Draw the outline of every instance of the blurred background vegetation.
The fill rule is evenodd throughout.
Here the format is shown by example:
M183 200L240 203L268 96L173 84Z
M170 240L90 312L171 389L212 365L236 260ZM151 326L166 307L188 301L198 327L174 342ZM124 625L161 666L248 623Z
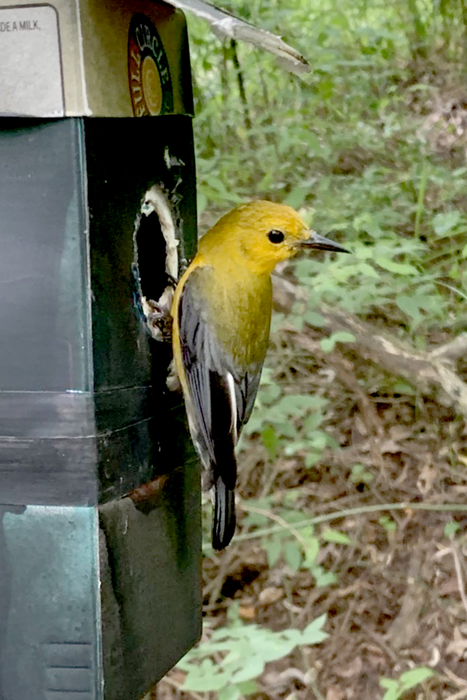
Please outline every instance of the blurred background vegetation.
M203 21L189 17L196 109L195 127L201 231L235 204L256 198L270 198L296 207L316 230L347 245L352 255L301 257L277 273L274 330L257 405L241 443L237 538L225 552L215 555L209 547L210 505L206 504L204 580L205 629L202 643L158 686L158 697L191 699L386 700L430 698L456 700L467 697L466 497L467 330L467 2L460 0L232 0L225 8L283 37L306 57L313 71L298 78L283 71L271 56L243 45L217 40Z

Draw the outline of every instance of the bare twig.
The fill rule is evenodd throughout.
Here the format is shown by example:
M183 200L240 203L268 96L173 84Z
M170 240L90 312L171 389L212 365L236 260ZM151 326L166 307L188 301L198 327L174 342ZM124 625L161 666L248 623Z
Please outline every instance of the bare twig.
M454 546L451 550L453 556L456 573L458 584L460 596L464 607L465 612L467 613L467 598L465 592L465 587L463 577L462 569L457 550Z
M422 510L430 512L461 512L467 514L467 504L459 504L455 503L443 504L434 504L415 502L399 502L401 503L378 504L363 505L359 507L347 509L314 517L294 523L294 529L297 530L310 526L345 518L351 516L382 512L404 510ZM267 536L283 530L283 525L277 525L269 528L262 528L255 531L234 537L234 542L240 542ZM204 551L211 549L209 543L202 546Z
M451 341L440 346L429 352L429 356L434 359L450 360L454 361L467 356L467 333L463 333Z
M204 589L204 595L210 594L207 609L214 609L227 575L228 571L232 569L232 564L237 555L236 550L232 548L225 553L221 560L218 572L215 577Z
M418 351L396 338L380 332L369 324L361 321L340 310L320 309L333 330L346 330L350 332L357 338L353 346L362 356L378 364L391 373L404 377L426 395L434 393L441 404L453 407L467 419L467 385L460 379L451 363L439 358L435 358L429 353Z
M251 512L263 515L273 521L278 523L282 529L288 530L297 540L302 546L305 552L310 545L297 529L281 517L272 512L272 511L241 503L240 508L247 512Z
M230 46L230 52L232 60L236 73L240 99L242 103L245 128L248 133L252 127L248 106L248 102L245 91L244 82L244 76L239 61L237 49L237 42L233 39L231 39Z
M409 568L409 572L407 578L407 587L403 597L401 606L398 614L392 622L386 635L389 643L393 649L397 650L410 647L419 632L419 625L418 620L425 602L425 597L424 592L419 583L421 567L423 563L422 548L416 548L412 553Z
M465 586L464 582L462 569L458 553L456 548L454 546L448 547L442 550L436 554L436 559L444 556L447 554L451 554L453 557L459 591L461 599L465 611L467 614L467 597L465 591Z
M463 689L454 694L447 697L446 700L464 700L464 698L467 698L467 688L463 688Z
M447 667L443 667L443 672L449 680L460 688L467 692L467 682L465 679L461 678L452 671Z

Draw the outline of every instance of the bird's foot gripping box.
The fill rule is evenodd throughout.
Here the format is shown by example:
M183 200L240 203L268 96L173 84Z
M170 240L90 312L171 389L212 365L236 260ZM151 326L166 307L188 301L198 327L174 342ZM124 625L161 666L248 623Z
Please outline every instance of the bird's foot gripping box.
M184 16L171 6L147 0L53 0L48 3L0 0L0 629L0 698L7 699L132 700L145 692L197 639L200 629L199 563L200 543L199 477L190 449L180 399L165 389L171 347L154 339L147 314L164 295L181 264L193 254L197 235L190 70Z

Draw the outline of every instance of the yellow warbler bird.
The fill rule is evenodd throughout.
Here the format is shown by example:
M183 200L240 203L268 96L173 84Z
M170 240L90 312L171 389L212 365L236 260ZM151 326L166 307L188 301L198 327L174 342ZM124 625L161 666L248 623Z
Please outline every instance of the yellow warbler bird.
M309 230L295 211L290 207L266 201L255 201L236 208L222 218L199 241L198 252L176 287L172 309L174 362L183 390L192 439L208 475L206 487L214 489L214 515L211 545L218 551L228 545L235 531L235 489L237 474L235 448L242 427L250 417L257 392L269 340L272 300L271 274L276 264L289 258L304 248L346 252L341 246Z

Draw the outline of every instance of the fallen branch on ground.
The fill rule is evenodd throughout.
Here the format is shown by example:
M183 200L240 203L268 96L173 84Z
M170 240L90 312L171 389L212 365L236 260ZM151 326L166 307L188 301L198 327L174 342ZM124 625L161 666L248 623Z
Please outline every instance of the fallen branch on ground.
M354 335L355 342L346 344L362 357L378 365L390 373L404 378L419 390L423 395L433 396L444 406L450 407L467 419L467 384L458 376L455 362L462 357L467 356L467 334L462 334L453 340L429 351L423 351L416 349L407 342L360 319L343 310L320 305L319 312L325 320L327 328L333 331L346 331ZM275 277L275 302L279 308L289 310L293 301L303 300L303 293L291 281ZM290 332L295 332L291 327Z

